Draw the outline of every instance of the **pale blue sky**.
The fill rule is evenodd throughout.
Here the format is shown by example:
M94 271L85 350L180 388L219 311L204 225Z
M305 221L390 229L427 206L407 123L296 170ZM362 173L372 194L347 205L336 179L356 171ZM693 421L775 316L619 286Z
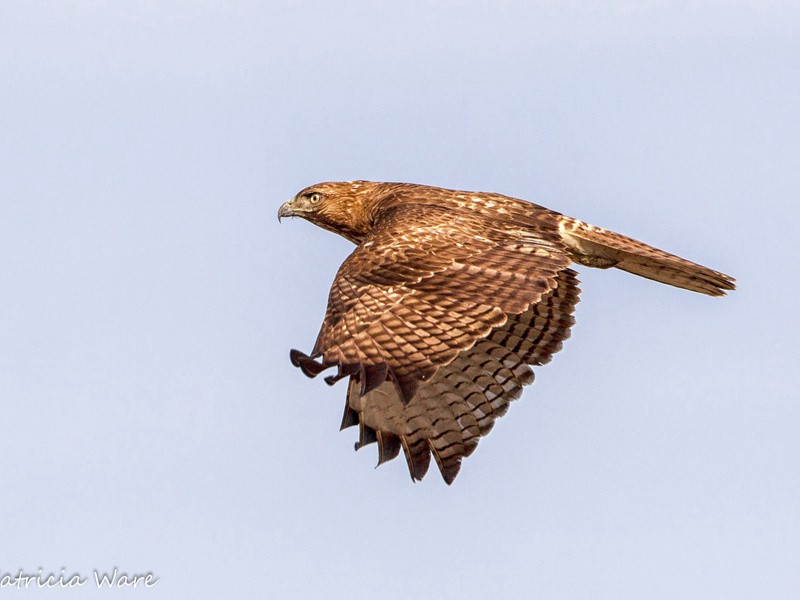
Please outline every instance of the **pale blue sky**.
M386 9L367 3L86 2L71 3L4 2L0 8L0 450L0 573L119 568L161 577L154 589L135 592L146 598L488 598L793 598L800 595L800 431L796 244L800 236L800 10L792 3L614 3L416 2ZM338 432L345 388L307 379L289 364L288 350L313 346L333 274L352 246L298 219L278 225L276 207L301 188L318 181L355 178L415 182L516 195L659 246L737 277L740 289L722 300L700 296L621 273L581 268L582 297L572 338L467 461L452 488L434 473L414 485L400 460L375 469L375 446L353 453L354 431ZM0 590L7 597L101 597L89 584L73 592Z

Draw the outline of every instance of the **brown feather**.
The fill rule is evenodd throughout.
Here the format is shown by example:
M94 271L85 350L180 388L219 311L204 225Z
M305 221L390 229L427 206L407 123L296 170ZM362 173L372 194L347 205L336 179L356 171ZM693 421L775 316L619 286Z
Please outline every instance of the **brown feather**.
M715 296L725 295L727 291L735 289L735 279L729 276L671 254L628 237L564 216L559 227L575 261L589 266L614 267L653 280L693 291Z
M337 373L324 379L330 384L349 376L342 428L359 425L357 448L376 441L380 464L395 458L402 447L412 479L419 480L426 474L432 454L444 480L450 485L458 473L463 460L534 378L530 365L546 364L569 336L579 292L572 262L599 268L614 267L668 284L711 295L721 295L735 287L733 278L624 236L592 226L537 205L498 194L467 192L415 185L357 181L318 184L302 191L279 210L279 216L300 216L357 244L357 248L342 264L331 287L325 318L310 356L293 349L290 361L311 378L328 368L337 367Z

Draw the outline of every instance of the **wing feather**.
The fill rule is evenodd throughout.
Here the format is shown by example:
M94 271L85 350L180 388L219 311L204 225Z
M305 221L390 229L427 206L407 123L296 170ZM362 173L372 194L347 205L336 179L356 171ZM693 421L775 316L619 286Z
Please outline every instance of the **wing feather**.
M520 396L523 386L532 383L534 378L530 366L547 362L569 335L569 328L573 322L572 313L578 300L577 278L571 269L565 269L556 274L556 287L520 314L510 316L505 323L493 329L489 335L458 354L454 360L439 368L433 377L419 386L411 400L405 403L391 382L386 381L370 392L361 395L358 375L353 375L348 389L343 427L359 424L361 433L357 448L361 448L364 431L376 431L379 444L379 464L394 456L382 446L382 436L389 440L398 439L404 449L412 479L419 479L428 467L424 455L432 454L444 480L450 484L459 471L462 459L473 452L479 439L491 430L496 420L508 411L509 403Z
M411 205L395 209L374 227L370 234L342 264L332 286L326 315L312 355L322 357L322 365L345 367L386 364L386 374L401 390L406 401L410 400L419 382L431 378L439 367L448 363L506 321L509 314L519 314L555 287L557 273L568 265L569 260L559 236L543 232L541 238L530 234L530 243L515 238L514 234L488 226L480 215L461 215L455 218L444 210L429 206Z

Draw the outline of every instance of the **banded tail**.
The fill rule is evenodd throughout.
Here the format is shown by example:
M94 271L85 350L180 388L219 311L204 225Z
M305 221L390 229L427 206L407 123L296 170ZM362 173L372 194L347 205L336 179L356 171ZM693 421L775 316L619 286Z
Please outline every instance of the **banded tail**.
M727 291L735 289L735 279L727 275L681 258L631 238L591 225L570 217L562 216L559 225L559 232L572 251L572 257L575 262L591 267L604 268L613 267L666 284L714 296L724 296Z

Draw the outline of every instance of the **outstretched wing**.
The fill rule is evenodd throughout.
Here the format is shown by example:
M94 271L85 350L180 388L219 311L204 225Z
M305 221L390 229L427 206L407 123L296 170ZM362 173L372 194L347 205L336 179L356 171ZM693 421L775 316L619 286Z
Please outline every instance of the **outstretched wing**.
M459 471L462 459L473 452L480 438L491 430L496 419L505 414L511 401L519 397L523 386L533 382L534 377L529 365L545 364L560 349L574 320L572 316L579 292L574 271L565 268L556 275L556 286L521 314L513 315L470 348L460 352L452 362L440 368L430 380L421 384L410 402L404 403L391 383L387 381L362 396L358 375L351 376L341 428L359 425L359 438L356 449L372 442L378 442L378 464L396 457L402 447L412 479L421 479L428 470L432 454L445 481L451 483Z
M389 379L406 403L413 398L419 383L430 379L440 367L453 361L463 350L471 348L494 329L505 324L509 315L519 315L557 286L556 275L570 263L564 243L551 222L542 223L541 231L527 226L525 234L503 229L500 225L472 212L454 213L438 206L413 204L393 208L376 223L371 233L342 264L332 285L327 312L312 355L323 359L318 367L298 352L292 357L309 375L329 366L339 366L338 378L358 373L363 395ZM553 219L555 214L542 210L541 219Z

